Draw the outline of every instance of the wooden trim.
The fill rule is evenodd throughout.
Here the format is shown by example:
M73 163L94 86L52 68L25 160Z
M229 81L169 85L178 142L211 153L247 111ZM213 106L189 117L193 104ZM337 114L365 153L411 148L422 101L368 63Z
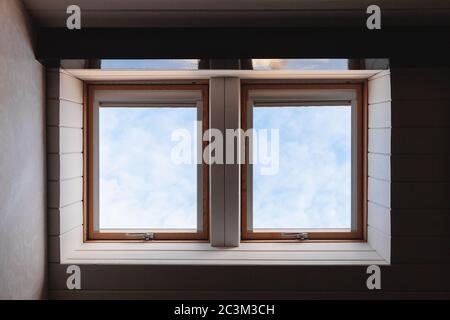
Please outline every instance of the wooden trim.
M89 164L87 145L88 147L88 137L87 133L88 129L88 118L89 94L88 85L85 83L83 83L83 113L82 111L83 119L83 241L86 241L88 238L88 228L85 227L88 225L88 196L89 198L88 189L88 172Z
M241 164L241 240L250 239L248 230L247 219L248 221L247 213L248 199L247 192L248 192L247 188L248 172L247 168L248 156L249 143L247 139L244 142L244 164ZM248 128L248 114L247 110L248 96L248 91L251 87L247 85L241 85L241 128L245 133Z
M362 108L361 112L362 114L362 123L361 136L363 140L362 143L362 150L360 156L362 159L362 186L361 190L362 194L360 195L362 198L362 215L361 228L362 234L361 236L364 241L367 241L368 217L368 82L366 79L362 85L362 93L361 97Z
M218 70L212 69L206 70L131 70L127 69L119 70L91 69L66 69L65 72L81 80L99 84L117 84L119 80L121 84L147 84L151 83L158 84L178 83L183 84L191 83L202 84L207 84L210 78L223 78L232 77L239 78L244 83L264 82L279 83L295 82L310 83L313 81L325 81L331 83L336 83L340 81L351 82L362 81L376 75L383 70L230 70Z
M102 232L94 230L94 205L93 198L94 176L94 162L93 155L94 146L93 139L94 125L93 121L94 103L94 95L96 90L201 90L203 100L202 117L202 129L204 133L209 127L209 88L208 84L197 84L137 85L126 85L88 84L85 91L84 130L84 144L83 148L85 168L84 180L85 192L84 205L85 209L84 226L84 241L98 241L107 240L115 241L119 240L142 241L141 237L129 235L123 232ZM204 162L202 166L203 188L202 200L203 206L203 227L201 232L154 232L154 241L177 241L186 240L205 241L209 239L209 165ZM203 140L202 145L204 151L208 142Z
M87 236L86 241L94 238L94 221L93 216L94 212L93 195L94 176L93 163L93 143L89 143L93 140L93 107L94 91L94 87L90 86L87 86L88 90L88 103L86 112L87 116L86 118L87 126L84 131L84 135L86 136L86 145L83 146L83 151L87 158L87 176L84 177L84 180L87 181L87 197L85 200L84 206L88 208L87 211L87 216L88 220L86 225L84 225L84 230L88 229L87 230Z
M241 97L241 127L245 132L248 128L247 121L247 107L249 90L316 89L324 90L343 89L352 89L356 91L357 113L357 124L356 128L357 144L359 152L357 156L357 181L358 185L357 204L357 230L345 232L316 232L312 231L308 232L309 238L307 241L366 241L367 239L367 82L347 84L339 83L315 84L272 84L268 83L262 84L242 84ZM248 196L247 192L248 168L248 141L245 141L245 163L241 165L241 237L242 241L256 241L297 242L299 241L282 234L282 232L267 232L249 231L247 225L247 204Z

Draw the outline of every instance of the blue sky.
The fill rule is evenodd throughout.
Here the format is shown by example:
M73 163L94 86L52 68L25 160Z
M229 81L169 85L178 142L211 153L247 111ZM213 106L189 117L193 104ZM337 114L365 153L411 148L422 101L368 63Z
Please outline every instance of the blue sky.
M347 59L253 59L253 65L255 70L274 70L278 69L295 70L343 70L347 69ZM176 69L193 70L198 69L198 60L194 59L171 59L161 59L143 60L102 60L102 69L144 69L167 70Z
M350 106L328 107L320 106L318 107L260 107L254 108L254 129L279 128L280 144L280 161L278 174L272 175L261 175L260 165L254 165L253 176L253 228L350 228L351 218L351 111Z
M279 69L290 70L344 70L348 69L348 59L253 59L253 65L254 69L259 70L275 70Z
M171 140L172 129L183 128L190 131L194 135L194 125L197 115L196 108L100 108L100 146L99 150L100 174L100 228L181 228L196 229L197 216L196 164L185 164L177 165L171 162L171 152L174 144Z
M148 60L142 59L140 60L136 59L134 60L102 60L102 69L154 69L159 70L182 69L193 70L198 69L198 59L186 59L182 60L170 59L156 59Z
M170 138L174 129L184 129L195 135L196 108L101 108L100 116L100 228L195 228L197 207L196 164L174 164L171 160L171 152L176 143ZM279 129L280 139L280 158L279 171L274 175L261 175L259 164L254 165L253 215L255 228L349 228L351 212L351 139L350 106L322 107L259 107L254 109L254 129ZM195 142L192 150L195 156Z

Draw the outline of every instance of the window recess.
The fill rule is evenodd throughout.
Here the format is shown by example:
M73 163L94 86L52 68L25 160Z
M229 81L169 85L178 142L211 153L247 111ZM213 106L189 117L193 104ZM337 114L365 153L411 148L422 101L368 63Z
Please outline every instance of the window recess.
M53 173L49 182L49 258L52 263L109 265L113 260L115 264L130 265L258 265L356 265L389 264L391 259L390 204L390 165L378 165L378 157L390 159L390 133L390 112L390 71L365 70L319 71L273 71L269 72L221 70L204 72L129 70L112 71L98 70L55 70L49 70L49 103L47 112L51 115L48 130L49 169ZM208 239L164 239L156 237L151 241L153 230L132 230L140 235L131 236L114 231L114 236L108 237L102 229L98 239L89 238L87 209L92 210L90 181L92 168L88 160L92 146L88 138L92 121L89 117L93 86L108 91L121 90L118 84L124 81L138 83L144 82L149 85L133 85L123 91L141 90L148 91L147 87L182 85L182 92L190 84L209 84L209 92L195 88L211 98L209 112L209 126L223 130L241 128L244 88L255 83L259 91L267 89L277 82L277 88L288 83L317 83L313 85L304 84L292 89L341 89L358 90L363 84L355 84L347 87L341 83L368 83L362 95L364 103L370 102L369 129L361 130L363 148L369 134L370 142L369 164L362 163L369 166L370 177L363 183L362 196L368 188L367 214L369 218L366 238L363 221L363 237L351 239L311 239L312 231L308 234L310 240L302 240L295 238L300 231L288 232L289 238L244 239L241 235L241 164L237 165L238 170L232 165L211 164L209 174L210 191L218 200L204 198L210 203L209 232ZM76 101L83 112L82 127L76 131L66 127L68 118L74 115L72 105L67 101ZM76 170L78 178L66 171L73 158L76 154L83 167ZM381 155L377 148L381 145L385 146ZM107 86L96 85L100 82L112 84ZM363 114L368 105L361 104ZM148 233L150 240L143 240ZM329 84L339 82L339 86Z

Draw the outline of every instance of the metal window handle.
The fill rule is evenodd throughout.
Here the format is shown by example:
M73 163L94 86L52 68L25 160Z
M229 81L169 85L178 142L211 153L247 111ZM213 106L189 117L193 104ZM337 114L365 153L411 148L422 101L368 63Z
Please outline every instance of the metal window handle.
M294 237L299 240L309 240L308 233L304 232L300 232L302 233L282 233L283 236Z
M127 235L132 236L139 236L143 238L143 240L147 241L154 240L154 233L150 232L146 233L127 233Z

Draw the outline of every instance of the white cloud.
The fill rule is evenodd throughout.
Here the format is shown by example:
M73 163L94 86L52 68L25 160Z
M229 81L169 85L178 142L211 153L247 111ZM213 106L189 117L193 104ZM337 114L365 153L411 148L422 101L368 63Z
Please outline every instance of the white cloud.
M189 129L193 137L196 117L196 108L168 108L148 109L144 108L101 108L100 123L100 228L196 228L197 214L197 165L175 164L170 160L174 142L170 140L172 131L179 128ZM350 227L351 205L351 162L350 158L351 142L350 107L269 108L254 108L254 129L280 129L280 165L278 175L258 175L259 169L255 164L254 191L254 226L258 228L339 228Z
M253 66L255 70L277 70L281 69L286 70L344 70L348 69L348 59L253 59Z
M171 135L172 130L185 127L193 133L196 116L196 108L160 108L156 109L136 108L101 108L100 124L100 228L196 228L197 216L197 209L196 164L174 164L170 160L172 146Z
M350 227L351 207L350 107L339 107L279 108L254 108L254 128L280 128L280 168L279 173L273 176L266 176L258 175L258 166L254 166L253 206L254 228L341 228Z
M285 65L287 60L285 59L253 59L252 61L254 69L264 69L262 70L271 69L282 69L284 65Z
M103 59L101 62L101 69L144 69L167 70L171 70L184 69L191 70L198 69L198 59L121 59L117 60L111 59Z

